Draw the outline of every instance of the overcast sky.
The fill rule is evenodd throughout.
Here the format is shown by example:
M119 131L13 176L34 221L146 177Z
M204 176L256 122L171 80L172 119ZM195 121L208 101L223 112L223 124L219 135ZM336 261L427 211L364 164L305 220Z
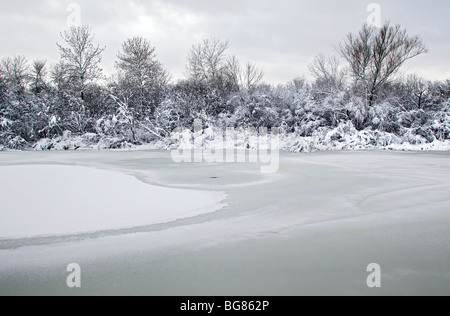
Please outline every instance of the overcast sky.
M46 59L51 63L58 61L58 53L55 42L60 41L60 32L67 29L68 5L75 2L81 10L81 23L91 25L96 35L96 42L107 47L102 65L108 75L114 71L114 63L122 42L129 37L141 34L157 47L158 58L173 75L175 79L183 78L186 56L191 46L210 36L231 41L230 53L236 55L243 61L253 61L266 72L265 80L272 83L282 83L308 73L307 67L314 57L321 52L328 53L350 32L357 32L368 17L367 5L375 1L353 0L317 0L313 1L291 0L156 0L136 1L116 0L103 1L81 0L77 1L45 0L38 1L30 0L1 1L0 20L0 57L24 55L30 59ZM401 24L412 35L420 35L428 46L430 53L413 60L407 64L406 70L417 73L429 79L441 80L450 78L450 0L411 1L403 0L376 1L380 5L382 19Z

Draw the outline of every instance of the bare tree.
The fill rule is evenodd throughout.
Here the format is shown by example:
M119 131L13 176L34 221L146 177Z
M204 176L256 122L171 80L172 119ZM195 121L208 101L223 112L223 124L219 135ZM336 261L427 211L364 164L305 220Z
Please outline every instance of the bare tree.
M309 88L308 82L306 78L304 77L298 76L291 81L286 84L286 88L290 91L297 93L300 93L301 91L308 90Z
M236 56L231 56L231 57L227 59L225 69L227 78L232 84L234 89L239 90L241 89L242 77L242 72L240 62Z
M247 62L245 66L244 72L244 76L243 85L246 90L250 91L254 89L260 84L263 79L264 75L264 73L262 70L258 69L256 65L250 62Z
M247 62L244 68L242 68L238 59L235 55L227 59L225 68L225 72L230 82L232 82L235 88L240 91L245 90L246 92L250 92L254 89L260 84L264 77L264 73L262 70L258 69L256 65L250 62Z
M406 30L402 30L399 25L391 26L388 21L379 29L365 25L358 34L349 34L346 39L340 46L340 52L350 65L351 74L357 83L362 83L368 96L368 105L372 106L377 94L377 90L384 84L389 82L407 60L428 52L422 40L417 36L411 37L407 35Z
M226 59L226 52L230 46L228 41L222 41L212 38L214 39L204 39L202 44L194 45L188 55L187 59L188 63L186 71L191 80L211 82L219 79L223 75Z
M87 83L94 81L100 78L102 70L100 69L99 65L102 59L102 55L105 49L94 45L94 36L90 27L88 26L83 26L79 27L72 27L67 31L61 34L65 46L57 44L60 52L61 59L63 63L61 64L67 67L66 71L77 94L79 94L83 101Z
M35 60L32 67L31 74L32 78L33 92L34 92L38 94L46 88L45 78L47 74L46 65L46 61L40 60Z
M408 94L410 98L410 101L416 108L421 109L423 108L424 104L423 105L427 92L428 88L428 84L424 79L419 77L415 75L409 75L406 81L407 94Z
M24 92L28 85L30 79L28 63L25 57L21 56L17 56L13 58L4 58L1 63L0 72L6 85L18 92Z
M343 89L345 85L346 74L345 70L342 69L339 58L336 56L326 56L323 54L319 54L315 59L313 63L309 66L309 70L311 74L315 77L317 83L325 87L327 93L332 93Z

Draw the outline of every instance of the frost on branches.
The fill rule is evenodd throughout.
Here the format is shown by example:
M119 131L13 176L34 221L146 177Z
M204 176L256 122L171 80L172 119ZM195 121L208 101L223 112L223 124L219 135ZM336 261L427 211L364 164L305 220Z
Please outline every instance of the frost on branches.
M145 144L146 148L165 149L174 148L180 140L172 137L173 131L182 128L193 137L195 120L202 122L203 130L199 132L207 145L213 139L211 130L240 129L279 128L281 149L296 152L309 152L317 150L389 149L396 150L448 150L450 146L450 81L431 82L413 75L402 77L397 74L405 61L427 52L425 45L418 37L409 36L401 27L388 24L377 30L365 25L359 32L347 36L334 56L319 55L309 67L314 80L308 81L300 77L283 85L273 86L264 83L264 73L252 62L242 62L235 56L229 54L230 43L215 39L205 39L187 53L186 79L173 83L169 73L158 59L156 48L146 38L136 37L126 40L117 54L116 75L106 79L100 65L105 48L96 44L93 31L88 27L73 27L62 34L62 44L58 45L61 59L55 66L41 60L31 61L22 56L2 59L0 65L0 150L65 150L133 148Z

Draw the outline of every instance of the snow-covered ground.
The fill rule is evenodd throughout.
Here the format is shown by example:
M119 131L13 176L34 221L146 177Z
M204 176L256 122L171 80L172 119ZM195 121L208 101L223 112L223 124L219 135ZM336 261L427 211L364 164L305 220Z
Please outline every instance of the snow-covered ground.
M0 154L1 221L0 238L0 294L56 294L67 295L90 294L209 295L284 295L329 294L383 295L432 294L448 295L450 291L450 154L446 152L434 153L365 151L361 152L320 152L312 154L282 154L279 173L260 175L260 166L251 164L173 164L169 152L147 151L110 151L106 152L6 152ZM82 289L69 289L66 285L66 266L77 262L82 268ZM382 271L382 288L368 289L366 267L372 263L380 264ZM164 215L151 208L146 213L146 196Z

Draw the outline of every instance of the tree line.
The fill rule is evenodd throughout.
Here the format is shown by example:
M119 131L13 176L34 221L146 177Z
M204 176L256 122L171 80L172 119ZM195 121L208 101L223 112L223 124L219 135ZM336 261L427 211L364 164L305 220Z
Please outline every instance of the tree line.
M334 56L318 55L309 68L313 81L299 77L285 84L276 86L264 83L264 73L252 62L241 63L238 57L229 55L230 43L216 39L206 39L191 48L187 56L186 79L173 83L170 74L157 58L155 47L143 36L126 39L117 55L115 75L106 79L100 66L105 48L95 43L93 30L89 26L73 27L61 34L61 42L56 45L60 55L59 63L50 66L43 60L29 61L23 56L2 59L0 66L0 148L28 149L41 139L52 139L66 135L90 135L97 140L106 137L117 140L113 145L119 147L124 143L140 144L168 138L175 128L193 126L194 120L201 119L205 127L280 127L282 133L308 137L322 129L333 129L344 123L350 123L358 130L370 130L391 133L400 137L413 134L430 142L449 139L450 123L449 115L450 81L431 82L414 75L403 77L399 75L402 65L408 60L428 52L422 40L416 36L410 36L399 26L386 23L382 28L373 28L365 24L359 32L349 34L337 48Z

